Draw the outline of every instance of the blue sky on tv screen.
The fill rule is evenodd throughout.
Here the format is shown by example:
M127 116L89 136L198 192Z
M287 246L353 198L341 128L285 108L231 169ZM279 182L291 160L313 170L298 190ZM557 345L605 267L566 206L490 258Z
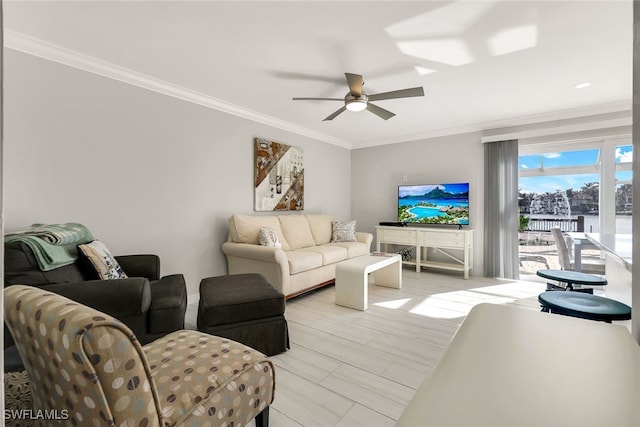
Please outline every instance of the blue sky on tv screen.
M413 196L426 194L438 187L444 191L455 194L463 193L469 191L469 187L468 183L454 183L450 184L444 184L422 185L415 185L399 186L399 197L404 197L409 195Z
M559 167L581 166L596 165L599 155L599 149L582 150L519 156L519 170L540 168L543 163L547 172L552 173L552 168ZM570 189L579 190L588 182L599 182L599 174L594 172L589 174L560 175L525 177L519 177L519 190L524 193L544 193ZM615 147L615 163L628 163L632 161L632 145ZM617 171L616 180L631 180L633 171Z

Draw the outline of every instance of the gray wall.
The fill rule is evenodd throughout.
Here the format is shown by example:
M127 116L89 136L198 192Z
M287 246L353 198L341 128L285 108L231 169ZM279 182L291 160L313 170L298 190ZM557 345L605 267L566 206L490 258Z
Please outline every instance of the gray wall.
M351 219L351 167L349 150L307 138L52 62L6 49L4 61L5 70L4 207L6 231L13 231L35 223L79 222L84 224L116 254L155 253L161 256L163 274L185 273L189 294L195 294L201 277L226 274L226 261L220 248L227 235L227 218L234 213L253 213L253 137L261 137L304 148L305 159L305 211L311 213L330 213L340 220Z
M352 195L351 210L360 230L375 233L375 226L381 221L397 221L397 186L402 185L405 174L407 179L407 184L428 184L454 182L470 182L470 228L474 228L474 256L473 275L482 275L483 224L484 220L482 195L484 183L483 149L480 133L468 133L403 143L352 150Z

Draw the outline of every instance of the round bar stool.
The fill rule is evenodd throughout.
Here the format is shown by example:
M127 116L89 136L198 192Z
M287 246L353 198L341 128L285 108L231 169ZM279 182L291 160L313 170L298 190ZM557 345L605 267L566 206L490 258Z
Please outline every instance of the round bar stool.
M610 323L615 320L627 320L631 319L631 307L625 304L615 300L607 298L579 292L563 292L547 291L539 295L538 299L541 305L543 312L547 312L569 316Z
M537 276L567 284L566 288L551 283L547 283L547 290L557 290L578 291L591 294L593 293L593 288L580 289L576 289L574 285L599 286L603 286L607 285L607 280L603 277L576 271L555 269L543 269L536 272Z

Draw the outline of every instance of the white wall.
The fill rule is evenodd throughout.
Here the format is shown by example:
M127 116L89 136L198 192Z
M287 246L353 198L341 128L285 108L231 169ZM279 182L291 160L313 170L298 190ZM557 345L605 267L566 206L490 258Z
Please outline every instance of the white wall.
M5 230L12 231L36 223L80 222L84 224L116 254L155 253L161 256L163 274L185 273L189 294L197 293L200 278L226 274L226 262L220 247L227 235L227 218L233 213L253 213L253 138L261 137L304 148L305 159L305 212L329 213L342 220L351 218L351 167L349 150L324 143L55 63L6 49L4 60L5 119L4 158L4 198Z
M640 3L634 1L633 8L634 36L633 43L633 124L633 147L634 152L633 161L633 194L635 202L633 206L633 230L640 230L640 203L636 203L640 200L640 156L638 155L640 148L640 36ZM632 296L632 332L636 341L640 343L640 251L636 249L633 253ZM633 247L640 248L640 233L633 232Z
M470 228L474 228L474 262L472 275L483 275L483 260L482 256L484 213L483 197L484 177L484 154L480 133L468 133L396 144L357 149L352 151L352 194L351 211L354 219L358 220L358 229L375 233L375 227L381 221L397 221L397 186L403 184L403 176L407 175L407 184L425 184L455 182L470 182Z

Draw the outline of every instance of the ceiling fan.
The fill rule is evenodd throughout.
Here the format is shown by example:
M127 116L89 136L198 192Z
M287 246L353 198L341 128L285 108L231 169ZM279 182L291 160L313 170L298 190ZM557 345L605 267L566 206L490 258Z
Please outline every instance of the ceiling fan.
M387 120L396 114L370 103L372 101L411 97L424 96L424 91L422 87L418 87L392 91L368 95L362 89L364 82L362 75L349 73L345 73L349 91L344 98L325 98L303 97L297 97L291 98L295 101L300 100L320 100L343 101L345 105L327 117L322 121L328 121L333 119L346 110L355 111L361 111L366 109L383 119Z

